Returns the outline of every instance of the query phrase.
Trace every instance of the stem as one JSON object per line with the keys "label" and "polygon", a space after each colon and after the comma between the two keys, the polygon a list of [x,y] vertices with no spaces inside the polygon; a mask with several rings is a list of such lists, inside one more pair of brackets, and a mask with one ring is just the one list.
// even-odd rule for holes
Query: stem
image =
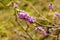
{"label": "stem", "polygon": [[29,23],[26,22],[27,27],[26,30],[27,31],[29,27]]}
{"label": "stem", "polygon": [[54,28],[59,28],[57,26],[53,27],[55,26],[47,25],[41,24],[37,22],[35,22],[36,24],[43,27]]}
{"label": "stem", "polygon": [[57,36],[57,40],[59,40],[59,33]]}
{"label": "stem", "polygon": [[24,30],[24,29],[20,23],[16,21],[17,22],[20,27],[21,25],[21,27],[30,38],[32,40],[33,40],[31,36],[30,36],[26,30]]}
{"label": "stem", "polygon": [[57,38],[57,40],[59,40],[59,35],[60,31],[58,31]]}

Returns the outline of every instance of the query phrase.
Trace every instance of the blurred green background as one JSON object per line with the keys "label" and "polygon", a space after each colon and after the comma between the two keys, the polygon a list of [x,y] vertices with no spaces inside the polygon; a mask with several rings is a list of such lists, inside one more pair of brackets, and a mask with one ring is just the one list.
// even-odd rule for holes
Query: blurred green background
{"label": "blurred green background", "polygon": [[[10,0],[0,0],[0,40],[31,40],[29,37],[24,31],[21,27],[21,26],[19,26],[15,19],[16,19],[14,14],[15,14],[14,8],[13,8],[11,3],[10,5],[8,4],[12,1]],[[38,20],[36,21],[42,24],[47,25],[50,23],[48,21],[44,20],[42,20],[43,18],[44,17],[51,21],[52,22],[56,24],[59,24],[57,23],[60,22],[60,21],[56,21],[58,22],[55,21],[56,22],[53,21],[54,17],[54,12],[56,11],[60,12],[60,0],[13,0],[15,4],[17,1],[20,1],[19,8],[21,10],[26,10],[24,11],[28,12],[29,15],[34,17]],[[34,39],[32,40],[42,40],[42,39],[44,36],[42,34],[35,32],[34,27],[35,29],[36,24],[34,23],[35,24],[30,24],[27,22],[23,20],[19,19],[18,20],[18,21],[22,26],[26,31],[27,25],[29,25],[29,28],[27,30],[28,34]],[[50,4],[51,2],[54,6],[54,9],[50,10],[48,8],[48,4]],[[52,36],[48,37],[47,39],[44,40],[53,40],[54,37],[50,37]],[[38,16],[41,15],[43,16]],[[8,5],[8,6],[7,7],[7,5]],[[45,27],[45,29],[46,29],[46,28]]]}

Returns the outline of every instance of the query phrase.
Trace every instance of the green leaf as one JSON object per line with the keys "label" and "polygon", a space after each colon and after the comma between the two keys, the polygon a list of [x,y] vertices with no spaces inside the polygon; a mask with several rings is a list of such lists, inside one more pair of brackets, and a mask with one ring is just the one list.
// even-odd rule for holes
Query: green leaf
{"label": "green leaf", "polygon": [[16,11],[19,12],[21,10],[17,8],[16,7]]}

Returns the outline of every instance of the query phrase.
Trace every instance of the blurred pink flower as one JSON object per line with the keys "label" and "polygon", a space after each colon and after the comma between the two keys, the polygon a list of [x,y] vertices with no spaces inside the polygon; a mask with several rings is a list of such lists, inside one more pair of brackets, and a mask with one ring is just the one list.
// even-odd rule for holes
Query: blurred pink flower
{"label": "blurred pink flower", "polygon": [[60,18],[60,13],[59,12],[55,12],[55,15],[54,16],[58,18]]}
{"label": "blurred pink flower", "polygon": [[26,18],[25,17],[26,15],[27,17],[28,13],[22,10],[18,13],[18,17],[22,19]]}
{"label": "blurred pink flower", "polygon": [[39,27],[35,28],[36,31],[40,30],[42,32],[40,33],[46,36],[47,34],[45,30],[41,27]]}
{"label": "blurred pink flower", "polygon": [[14,3],[13,8],[18,8],[18,6],[19,5],[15,4]]}
{"label": "blurred pink flower", "polygon": [[20,1],[17,1],[17,4],[20,4]]}
{"label": "blurred pink flower", "polygon": [[19,18],[22,19],[23,19],[31,23],[37,22],[36,21],[36,19],[28,15],[28,13],[24,11],[20,11],[18,14]]}
{"label": "blurred pink flower", "polygon": [[53,4],[49,4],[48,7],[49,9],[53,9],[54,7],[54,5]]}

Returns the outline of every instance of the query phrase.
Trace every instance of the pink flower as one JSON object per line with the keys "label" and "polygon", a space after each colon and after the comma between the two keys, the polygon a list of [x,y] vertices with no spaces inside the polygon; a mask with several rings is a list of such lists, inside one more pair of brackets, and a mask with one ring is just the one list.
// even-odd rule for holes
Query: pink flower
{"label": "pink flower", "polygon": [[15,4],[14,3],[13,8],[17,8],[18,6],[19,5]]}
{"label": "pink flower", "polygon": [[54,5],[53,4],[49,4],[48,7],[49,9],[53,9],[54,7]]}
{"label": "pink flower", "polygon": [[40,30],[42,32],[40,33],[46,36],[47,34],[45,30],[41,27],[39,27],[35,28],[36,31]]}
{"label": "pink flower", "polygon": [[55,12],[55,17],[60,18],[60,13],[59,12]]}
{"label": "pink flower", "polygon": [[18,8],[18,6],[20,3],[18,0],[17,3],[13,5],[13,8]]}
{"label": "pink flower", "polygon": [[22,10],[22,12],[21,10],[18,14],[19,18],[24,19],[26,15],[27,17],[28,13]]}
{"label": "pink flower", "polygon": [[36,22],[36,19],[30,16],[26,16],[25,18],[28,22],[32,23]]}

